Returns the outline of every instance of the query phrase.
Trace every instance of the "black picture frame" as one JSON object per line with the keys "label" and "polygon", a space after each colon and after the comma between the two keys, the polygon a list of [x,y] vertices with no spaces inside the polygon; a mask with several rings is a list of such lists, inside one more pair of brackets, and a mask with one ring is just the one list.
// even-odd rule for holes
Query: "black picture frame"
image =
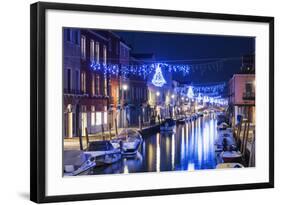
{"label": "black picture frame", "polygon": [[[150,9],[117,7],[90,5],[55,3],[39,2],[31,5],[30,10],[30,61],[31,65],[30,72],[30,147],[30,199],[35,202],[39,203],[84,200],[91,200],[117,198],[161,195],[193,193],[253,189],[270,188],[274,188],[274,18],[261,16],[235,15],[210,13],[179,11]],[[46,101],[45,90],[46,86],[45,77],[46,70],[45,65],[46,61],[45,57],[46,13],[47,9],[60,10],[111,13],[115,13],[172,17],[203,19],[255,22],[261,22],[269,24],[269,106],[269,181],[261,183],[239,184],[233,185],[210,186],[187,188],[178,188],[151,190],[132,191],[122,192],[97,193],[51,196],[46,196],[45,187],[46,183],[45,179],[46,173],[45,159],[46,131],[45,125],[46,107]]]}

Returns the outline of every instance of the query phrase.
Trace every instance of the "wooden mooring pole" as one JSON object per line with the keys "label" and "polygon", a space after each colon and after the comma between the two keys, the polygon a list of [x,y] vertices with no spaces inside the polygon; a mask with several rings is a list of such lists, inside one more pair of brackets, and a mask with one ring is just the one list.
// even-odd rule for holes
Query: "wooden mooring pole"
{"label": "wooden mooring pole", "polygon": [[83,146],[82,135],[80,128],[78,132],[79,140],[80,150],[83,150]]}
{"label": "wooden mooring pole", "polygon": [[245,156],[247,148],[248,139],[249,133],[249,129],[250,127],[249,126],[250,124],[248,120],[245,126],[246,126],[246,134],[243,147],[243,151],[242,155]]}
{"label": "wooden mooring pole", "polygon": [[142,131],[142,120],[140,115],[139,118],[139,130]]}
{"label": "wooden mooring pole", "polygon": [[112,139],[111,127],[111,123],[109,123],[108,126],[109,130],[110,140]]}
{"label": "wooden mooring pole", "polygon": [[242,123],[244,124],[244,127],[242,139],[239,140],[241,140],[240,149],[241,153],[243,153],[244,146],[246,133],[246,122]]}
{"label": "wooden mooring pole", "polygon": [[85,128],[86,141],[87,147],[88,149],[89,145],[89,141],[88,130],[89,129]]}
{"label": "wooden mooring pole", "polygon": [[116,117],[114,121],[115,127],[115,131],[116,137],[115,135],[116,139],[118,135],[118,128],[117,124],[117,120]]}
{"label": "wooden mooring pole", "polygon": [[102,131],[102,135],[103,141],[105,140],[104,129],[104,125],[102,123],[101,127]]}

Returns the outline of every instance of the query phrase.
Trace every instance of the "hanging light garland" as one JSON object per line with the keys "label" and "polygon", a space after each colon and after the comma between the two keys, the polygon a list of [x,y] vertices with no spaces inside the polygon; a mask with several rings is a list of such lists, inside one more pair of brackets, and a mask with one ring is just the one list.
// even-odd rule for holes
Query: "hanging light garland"
{"label": "hanging light garland", "polygon": [[157,63],[148,64],[134,65],[127,65],[107,64],[101,64],[93,62],[90,66],[94,71],[103,71],[105,75],[106,74],[117,75],[119,74],[123,76],[134,75],[141,76],[145,78],[152,73],[155,72],[156,68],[170,72],[182,72],[184,76],[185,75],[189,75],[190,69],[189,65],[183,64],[177,64]]}

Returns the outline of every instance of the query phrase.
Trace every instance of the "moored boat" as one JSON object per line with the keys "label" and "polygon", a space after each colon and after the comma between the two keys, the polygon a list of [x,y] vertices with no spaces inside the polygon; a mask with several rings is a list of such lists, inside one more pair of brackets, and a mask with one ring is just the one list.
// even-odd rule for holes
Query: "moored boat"
{"label": "moored boat", "polygon": [[193,113],[191,116],[191,120],[196,120],[198,118],[197,114]]}
{"label": "moored boat", "polygon": [[89,145],[88,149],[84,153],[94,159],[96,163],[96,166],[100,166],[105,165],[112,164],[120,160],[121,158],[121,153],[120,149],[116,148],[114,148],[110,141],[106,140],[102,141],[96,141],[89,143]]}
{"label": "moored boat", "polygon": [[240,151],[224,151],[221,153],[221,157],[224,163],[231,163],[235,162],[238,163],[242,162],[242,155]]}
{"label": "moored boat", "polygon": [[83,151],[73,150],[66,150],[68,151],[64,151],[64,175],[67,176],[75,176],[84,173],[88,173],[90,169],[96,166],[95,160],[89,156],[83,153]]}
{"label": "moored boat", "polygon": [[244,168],[244,166],[242,164],[238,163],[220,163],[218,164],[217,164],[216,168],[219,169],[234,168]]}
{"label": "moored boat", "polygon": [[186,122],[186,120],[184,119],[180,119],[175,122],[178,124],[185,124]]}
{"label": "moored boat", "polygon": [[121,150],[121,154],[126,156],[135,155],[137,154],[139,146],[141,145],[142,141],[143,141],[142,136],[137,130],[133,129],[124,129],[118,136],[117,138],[111,141],[111,142],[115,148],[119,148]]}
{"label": "moored boat", "polygon": [[229,126],[227,123],[223,122],[221,123],[217,126],[218,131],[219,130],[226,130]]}
{"label": "moored boat", "polygon": [[161,123],[160,127],[160,131],[173,131],[176,125],[175,121],[173,119],[169,118],[167,119],[162,123]]}
{"label": "moored boat", "polygon": [[203,112],[199,112],[197,113],[198,117],[203,117],[204,116]]}

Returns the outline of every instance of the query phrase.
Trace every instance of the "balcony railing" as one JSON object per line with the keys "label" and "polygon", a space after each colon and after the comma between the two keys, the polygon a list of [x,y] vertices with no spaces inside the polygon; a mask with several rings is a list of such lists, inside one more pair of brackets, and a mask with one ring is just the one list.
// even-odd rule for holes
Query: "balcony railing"
{"label": "balcony railing", "polygon": [[83,95],[83,92],[81,90],[73,89],[64,89],[64,94],[73,95]]}
{"label": "balcony railing", "polygon": [[255,100],[255,93],[253,92],[244,92],[243,95],[243,100]]}

